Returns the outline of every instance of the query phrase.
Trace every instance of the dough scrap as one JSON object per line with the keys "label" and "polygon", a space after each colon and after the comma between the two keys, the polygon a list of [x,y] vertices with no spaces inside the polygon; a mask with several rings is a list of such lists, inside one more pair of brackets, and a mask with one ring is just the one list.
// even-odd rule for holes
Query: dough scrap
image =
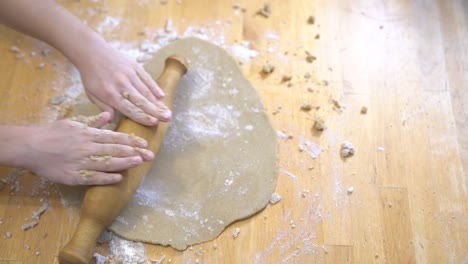
{"label": "dough scrap", "polygon": [[193,37],[176,41],[158,51],[145,67],[148,72],[155,79],[160,75],[166,58],[175,53],[187,59],[189,70],[179,83],[174,104],[173,118],[161,148],[149,173],[126,208],[115,220],[109,229],[123,238],[138,241],[171,246],[181,251],[191,245],[215,239],[230,223],[252,216],[268,204],[276,185],[278,175],[277,160],[277,136],[270,123],[260,99],[255,89],[243,75],[234,60],[221,48],[208,42]]}

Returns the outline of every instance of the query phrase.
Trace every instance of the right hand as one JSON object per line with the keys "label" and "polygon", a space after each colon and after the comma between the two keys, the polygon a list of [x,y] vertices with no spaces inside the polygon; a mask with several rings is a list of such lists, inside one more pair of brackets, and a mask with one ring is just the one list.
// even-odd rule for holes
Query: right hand
{"label": "right hand", "polygon": [[106,111],[95,117],[88,118],[82,123],[68,119],[55,122],[34,128],[32,135],[27,139],[24,158],[24,167],[54,182],[69,185],[100,185],[116,183],[122,179],[122,175],[116,172],[135,167],[143,162],[154,159],[154,155],[151,151],[146,149],[147,143],[144,139],[135,136],[108,130],[98,129],[110,121],[112,115]]}

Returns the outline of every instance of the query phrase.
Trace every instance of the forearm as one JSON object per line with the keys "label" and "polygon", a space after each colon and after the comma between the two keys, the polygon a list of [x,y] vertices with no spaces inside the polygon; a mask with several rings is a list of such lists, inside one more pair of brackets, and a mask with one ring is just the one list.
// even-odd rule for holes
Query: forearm
{"label": "forearm", "polygon": [[84,56],[89,56],[91,50],[95,50],[105,45],[105,42],[101,36],[95,32],[67,10],[52,0],[2,0],[0,3],[0,22],[15,29],[44,41],[55,47],[76,65],[81,63]]}
{"label": "forearm", "polygon": [[4,125],[0,125],[0,166],[21,167],[25,166],[24,157],[25,159],[24,151],[28,142],[27,138],[33,134],[32,131],[34,128],[30,127],[12,126]]}

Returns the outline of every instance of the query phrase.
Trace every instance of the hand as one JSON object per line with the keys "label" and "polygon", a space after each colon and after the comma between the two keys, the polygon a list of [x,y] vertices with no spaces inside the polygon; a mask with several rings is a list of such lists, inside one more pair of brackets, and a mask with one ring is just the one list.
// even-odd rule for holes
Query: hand
{"label": "hand", "polygon": [[122,175],[116,172],[137,166],[144,161],[152,160],[155,154],[144,148],[148,145],[146,141],[135,136],[98,128],[109,122],[111,115],[105,111],[98,116],[80,119],[82,123],[69,119],[59,121],[35,128],[26,140],[26,148],[23,156],[25,168],[54,182],[69,185],[99,185],[116,183],[122,179]]}
{"label": "hand", "polygon": [[155,125],[158,121],[168,121],[171,117],[171,112],[159,99],[164,98],[164,93],[148,73],[138,64],[134,61],[129,59],[119,52],[110,47],[106,44],[101,43],[92,50],[85,52],[91,56],[86,56],[78,62],[76,64],[80,71],[83,83],[87,93],[90,98],[101,110],[109,112],[113,118],[115,109],[138,123],[149,126]]}

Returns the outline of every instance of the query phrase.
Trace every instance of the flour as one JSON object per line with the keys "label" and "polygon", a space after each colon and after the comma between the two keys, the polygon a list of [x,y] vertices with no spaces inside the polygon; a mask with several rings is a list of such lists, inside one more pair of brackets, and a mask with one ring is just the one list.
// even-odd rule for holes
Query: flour
{"label": "flour", "polygon": [[314,159],[316,159],[321,152],[322,150],[320,146],[310,140],[306,139],[307,138],[302,137],[299,146],[299,150],[304,152]]}
{"label": "flour", "polygon": [[115,236],[110,242],[109,247],[115,263],[120,264],[134,263],[137,264],[143,263],[146,261],[145,254],[145,249],[143,243],[137,242],[128,241],[119,237]]}
{"label": "flour", "polygon": [[234,56],[238,58],[243,62],[256,57],[259,53],[258,51],[251,49],[242,45],[233,45],[230,49],[231,52]]}

